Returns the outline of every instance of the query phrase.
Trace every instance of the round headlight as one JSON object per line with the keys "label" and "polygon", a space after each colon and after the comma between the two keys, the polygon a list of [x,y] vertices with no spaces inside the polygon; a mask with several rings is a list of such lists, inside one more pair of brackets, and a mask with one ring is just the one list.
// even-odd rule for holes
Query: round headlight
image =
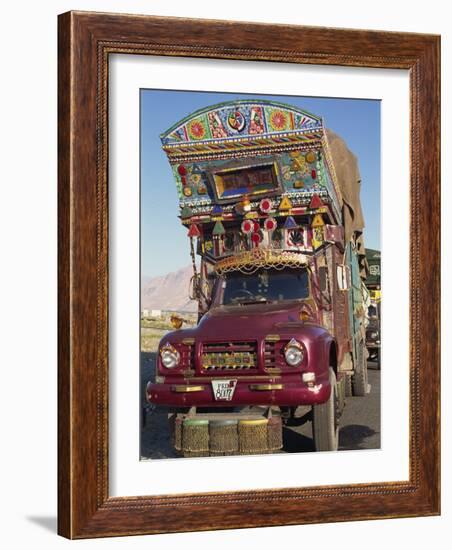
{"label": "round headlight", "polygon": [[284,353],[286,362],[291,366],[297,366],[302,362],[304,354],[302,345],[293,338],[287,345],[284,349]]}
{"label": "round headlight", "polygon": [[179,363],[180,359],[180,355],[178,351],[174,347],[169,344],[167,344],[161,349],[160,353],[161,359],[163,366],[169,369],[176,367]]}

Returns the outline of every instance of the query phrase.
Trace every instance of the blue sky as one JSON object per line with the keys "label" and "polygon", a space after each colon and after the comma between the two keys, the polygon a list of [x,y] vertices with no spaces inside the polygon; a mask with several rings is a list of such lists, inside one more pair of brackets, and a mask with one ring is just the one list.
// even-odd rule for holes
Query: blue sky
{"label": "blue sky", "polygon": [[380,249],[380,104],[379,100],[330,98],[203,92],[157,90],[142,89],[141,95],[141,276],[159,276],[190,264],[189,243],[185,229],[180,223],[176,187],[167,158],[161,147],[160,134],[193,111],[219,102],[253,98],[280,101],[311,112],[324,118],[325,126],[341,136],[358,159],[362,182],[361,199],[365,220],[364,242],[366,247]]}

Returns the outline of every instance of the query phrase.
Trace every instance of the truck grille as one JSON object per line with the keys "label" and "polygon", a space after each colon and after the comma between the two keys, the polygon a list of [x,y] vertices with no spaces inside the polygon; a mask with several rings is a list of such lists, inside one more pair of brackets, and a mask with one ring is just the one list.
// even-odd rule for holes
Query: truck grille
{"label": "truck grille", "polygon": [[202,347],[202,358],[201,365],[203,371],[240,371],[238,370],[248,371],[257,369],[257,341],[233,341],[231,342],[216,342],[204,343]]}
{"label": "truck grille", "polygon": [[288,341],[265,341],[264,350],[264,369],[275,368],[283,368],[287,367],[287,363],[285,361],[283,350]]}
{"label": "truck grille", "polygon": [[181,356],[181,360],[180,364],[183,369],[193,369],[195,362],[195,351],[194,342],[192,343],[183,343],[182,345],[176,346]]}

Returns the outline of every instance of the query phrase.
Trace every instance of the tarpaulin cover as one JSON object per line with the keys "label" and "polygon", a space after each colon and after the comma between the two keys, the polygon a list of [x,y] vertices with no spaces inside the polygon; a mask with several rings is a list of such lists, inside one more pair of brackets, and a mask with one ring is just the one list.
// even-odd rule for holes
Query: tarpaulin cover
{"label": "tarpaulin cover", "polygon": [[330,129],[325,129],[326,136],[342,197],[342,212],[344,228],[345,242],[354,241],[358,252],[361,274],[364,279],[366,277],[368,270],[362,233],[365,225],[360,199],[361,181],[357,158],[349,149],[344,140]]}

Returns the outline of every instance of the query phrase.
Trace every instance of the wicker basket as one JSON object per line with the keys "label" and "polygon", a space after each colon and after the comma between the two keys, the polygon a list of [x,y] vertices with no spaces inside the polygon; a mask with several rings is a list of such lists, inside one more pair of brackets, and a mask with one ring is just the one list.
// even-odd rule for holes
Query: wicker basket
{"label": "wicker basket", "polygon": [[282,426],[282,421],[280,417],[276,416],[272,416],[272,417],[268,419],[267,430],[267,438],[268,452],[270,453],[279,450],[283,447]]}
{"label": "wicker basket", "polygon": [[268,448],[267,435],[267,430],[268,418],[260,418],[262,419],[244,420],[240,420],[238,424],[239,444],[239,454],[259,454],[267,452]]}
{"label": "wicker basket", "polygon": [[170,437],[171,442],[176,451],[181,452],[182,450],[182,419],[175,414],[171,414],[168,418]]}
{"label": "wicker basket", "polygon": [[187,418],[183,421],[182,428],[182,450],[185,457],[190,457],[209,456],[209,422],[207,419],[191,418]]}
{"label": "wicker basket", "polygon": [[223,456],[272,453],[279,450],[283,447],[282,428],[282,422],[279,416],[242,418],[238,417],[229,418],[225,415],[219,414],[204,416],[185,416],[170,414],[169,421],[171,439],[175,450],[186,457]]}
{"label": "wicker basket", "polygon": [[213,456],[237,455],[239,451],[239,440],[237,426],[239,422],[235,419],[219,419],[217,420],[210,420],[209,425],[210,442],[209,440],[210,454]]}

